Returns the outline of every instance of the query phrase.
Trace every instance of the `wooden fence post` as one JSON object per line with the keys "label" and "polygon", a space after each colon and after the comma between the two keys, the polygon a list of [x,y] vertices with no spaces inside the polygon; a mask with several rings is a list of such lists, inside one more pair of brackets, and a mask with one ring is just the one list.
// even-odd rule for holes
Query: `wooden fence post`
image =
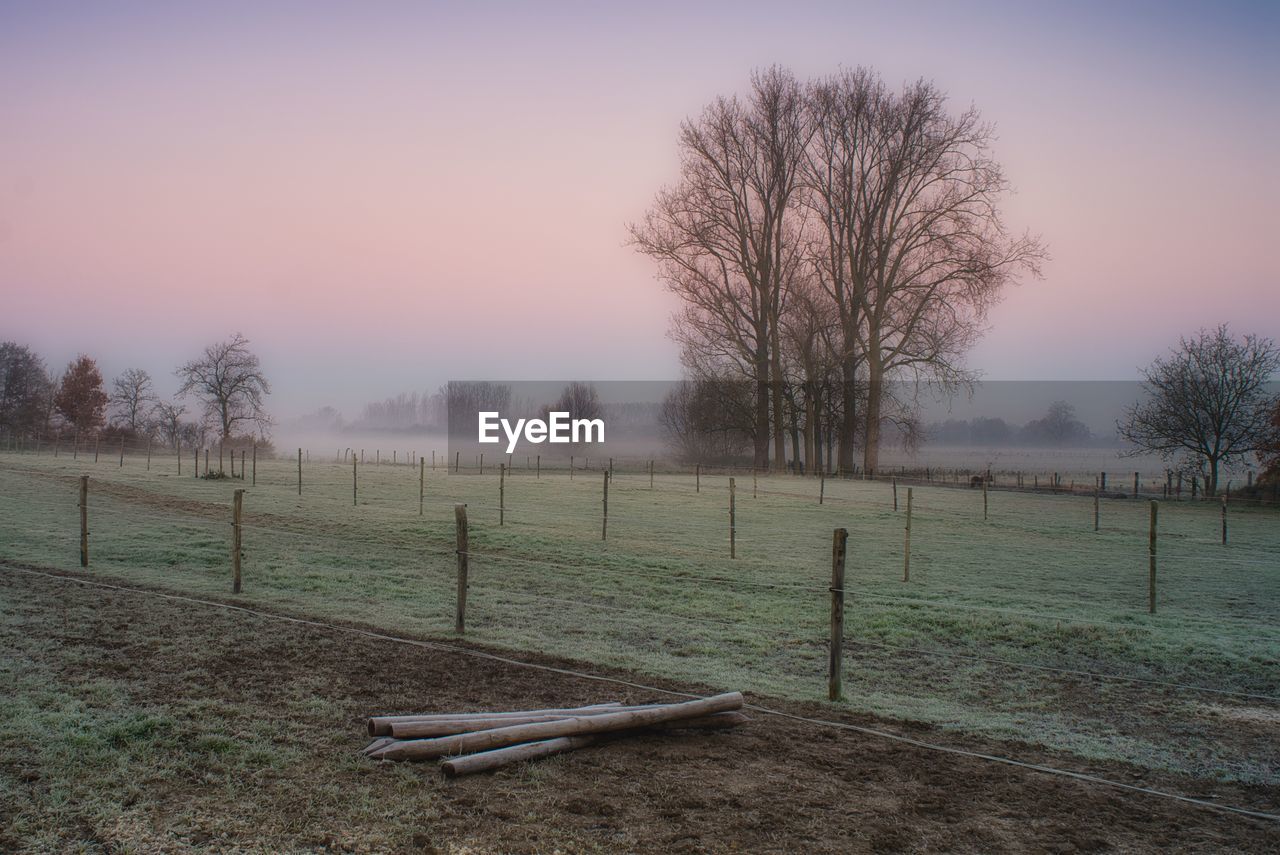
{"label": "wooden fence post", "polygon": [[607,539],[608,503],[609,473],[606,469],[603,478],[603,507],[602,524],[602,540]]}
{"label": "wooden fence post", "polygon": [[88,510],[87,506],[88,492],[88,483],[89,479],[87,475],[80,476],[79,495],[80,537],[80,566],[87,568],[89,562],[88,539]]}
{"label": "wooden fence post", "polygon": [[97,464],[99,460],[99,456],[100,436],[95,436],[94,453],[94,463]]}
{"label": "wooden fence post", "polygon": [[572,454],[570,457],[570,464],[569,468],[570,480],[574,480],[574,457]]}
{"label": "wooden fence post", "polygon": [[151,447],[152,441],[150,437],[148,437],[146,449],[146,470],[150,472],[151,458]]}
{"label": "wooden fence post", "polygon": [[181,476],[181,446],[180,441],[175,441],[175,449],[177,469],[177,475]]}
{"label": "wooden fence post", "polygon": [[696,492],[700,493],[700,463],[695,464],[695,482]]}
{"label": "wooden fence post", "polygon": [[483,475],[483,454],[482,451],[479,455],[478,463],[479,473],[481,475]]}
{"label": "wooden fence post", "polygon": [[831,597],[830,643],[829,652],[829,700],[838,702],[842,697],[842,663],[844,624],[845,567],[847,536],[847,529],[838,528],[833,531]]}
{"label": "wooden fence post", "polygon": [[460,451],[455,451],[455,474],[460,473]]}
{"label": "wooden fence post", "polygon": [[219,464],[218,475],[224,475],[224,450],[225,446],[224,442],[220,440],[219,447]]}
{"label": "wooden fence post", "polygon": [[736,487],[734,478],[730,476],[729,483],[729,518],[730,540],[730,555],[731,559],[736,558]]}
{"label": "wooden fence post", "polygon": [[1098,480],[1095,481],[1094,502],[1094,531],[1096,532],[1100,530],[1100,486]]}
{"label": "wooden fence post", "polygon": [[233,594],[239,594],[241,590],[241,562],[242,540],[242,507],[244,488],[234,490],[233,499],[233,535],[232,544],[233,566]]}
{"label": "wooden fence post", "polygon": [[1227,496],[1225,492],[1221,498],[1221,541],[1223,546],[1227,545],[1228,539],[1227,506]]}
{"label": "wooden fence post", "polygon": [[499,525],[504,526],[505,510],[505,485],[506,463],[500,463],[499,503]]}
{"label": "wooden fence post", "polygon": [[540,454],[536,456],[535,469],[535,478],[540,480]]}
{"label": "wooden fence post", "polygon": [[241,452],[241,463],[240,478],[242,481],[245,480],[245,455],[246,453],[242,447]]}
{"label": "wooden fence post", "polygon": [[251,463],[252,467],[252,475],[251,486],[256,486],[256,442],[254,442],[252,446],[252,459]]}
{"label": "wooden fence post", "polygon": [[205,475],[207,478],[210,474],[210,449],[205,448]]}
{"label": "wooden fence post", "polygon": [[825,492],[825,474],[820,476],[820,486],[819,503],[820,505],[824,504]]}
{"label": "wooden fence post", "polygon": [[1157,537],[1158,501],[1151,499],[1150,506],[1149,531],[1149,613],[1154,614],[1156,610],[1156,585],[1157,563]]}
{"label": "wooden fence post", "polygon": [[120,444],[119,463],[119,468],[123,468],[125,448],[125,440],[122,435]]}
{"label": "wooden fence post", "polygon": [[1134,472],[1134,487],[1133,491],[1135,500],[1139,498],[1140,480],[1139,472]]}
{"label": "wooden fence post", "polygon": [[984,521],[988,520],[989,516],[988,512],[989,508],[988,497],[988,482],[985,478],[982,483],[983,507],[983,517]]}
{"label": "wooden fence post", "polygon": [[465,630],[465,614],[468,584],[468,559],[469,537],[466,504],[455,504],[456,541],[457,565],[457,591],[456,602],[455,631],[459,634],[463,634]]}
{"label": "wooden fence post", "polygon": [[654,462],[652,458],[649,462],[649,489],[653,491],[654,483]]}
{"label": "wooden fence post", "polygon": [[912,488],[908,486],[907,494],[904,552],[904,569],[903,582],[909,581],[910,554],[911,546],[911,530],[913,501]]}
{"label": "wooden fence post", "polygon": [[358,485],[357,458],[353,453],[352,458],[353,482],[353,506],[358,505]]}
{"label": "wooden fence post", "polygon": [[425,457],[420,457],[418,461],[420,466],[419,514],[422,517],[423,511],[425,484]]}
{"label": "wooden fence post", "polygon": [[300,447],[298,450],[298,463],[297,461],[298,479],[297,490],[300,497],[302,494],[302,450]]}
{"label": "wooden fence post", "polygon": [[758,499],[758,474],[757,470],[753,467],[753,499]]}

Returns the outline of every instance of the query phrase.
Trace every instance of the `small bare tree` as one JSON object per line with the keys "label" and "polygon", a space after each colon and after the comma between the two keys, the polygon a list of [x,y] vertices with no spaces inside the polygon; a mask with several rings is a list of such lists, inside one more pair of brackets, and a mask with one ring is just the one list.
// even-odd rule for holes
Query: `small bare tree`
{"label": "small bare tree", "polygon": [[117,423],[135,433],[139,431],[147,411],[157,400],[152,379],[148,372],[142,369],[129,369],[113,380],[109,403],[114,411]]}
{"label": "small bare tree", "polygon": [[152,415],[161,435],[171,448],[177,448],[179,442],[182,438],[182,417],[186,412],[186,407],[178,403],[161,401],[156,404],[152,411]]}
{"label": "small bare tree", "polygon": [[203,403],[208,417],[217,425],[224,440],[229,440],[237,426],[246,423],[254,425],[262,433],[272,423],[264,408],[264,397],[270,393],[270,386],[261,368],[259,359],[248,347],[249,341],[237,332],[230,340],[208,346],[200,358],[187,363],[175,372],[182,382],[178,395],[193,395]]}
{"label": "small bare tree", "polygon": [[1194,338],[1183,338],[1167,358],[1157,358],[1143,373],[1146,398],[1132,406],[1117,425],[1120,436],[1135,446],[1132,454],[1154,452],[1166,460],[1180,458],[1197,466],[1203,461],[1207,470],[1205,495],[1216,495],[1220,467],[1234,459],[1259,452],[1266,444],[1271,413],[1277,402],[1268,395],[1267,383],[1280,366],[1280,351],[1271,339],[1247,335],[1240,341],[1233,339],[1224,323],[1212,331],[1201,330]]}

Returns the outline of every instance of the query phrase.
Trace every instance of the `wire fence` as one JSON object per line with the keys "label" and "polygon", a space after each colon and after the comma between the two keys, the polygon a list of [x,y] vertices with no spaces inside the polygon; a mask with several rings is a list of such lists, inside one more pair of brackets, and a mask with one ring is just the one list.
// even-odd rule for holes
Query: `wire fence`
{"label": "wire fence", "polygon": [[[770,693],[814,698],[827,679],[830,598],[843,595],[849,619],[842,640],[850,705],[1000,729],[1041,721],[1063,745],[1082,737],[1105,741],[1115,709],[1142,706],[1153,719],[1203,703],[1280,704],[1280,598],[1273,513],[1246,512],[1228,548],[1217,543],[1203,507],[1188,505],[1168,522],[1160,567],[1170,575],[1155,615],[1146,611],[1145,503],[1115,500],[1104,506],[1108,526],[1092,531],[1092,513],[1034,493],[1012,498],[983,521],[969,494],[920,488],[913,510],[912,582],[901,582],[905,506],[895,511],[882,483],[842,482],[817,505],[812,496],[759,479],[767,489],[736,487],[736,558],[729,559],[728,489],[613,479],[607,540],[600,540],[603,480],[548,475],[517,488],[500,473],[462,479],[405,477],[403,465],[367,473],[356,502],[348,504],[346,470],[331,463],[304,464],[301,497],[288,476],[296,461],[262,462],[240,519],[246,595],[256,602],[431,634],[453,631],[460,557],[467,560],[467,634],[477,640]],[[228,492],[245,484],[101,464],[91,477],[88,507],[91,571],[203,595],[228,591],[232,521]],[[35,565],[78,570],[77,466],[7,454],[0,465],[1,557]],[[832,523],[850,530],[850,572],[839,592],[830,585]],[[1172,765],[1219,750],[1208,740],[1167,748],[1159,761]],[[1061,715],[1051,707],[1063,691],[1091,693],[1090,707]],[[1242,764],[1246,778],[1274,775],[1274,748]],[[469,546],[459,550],[454,508],[463,503],[469,514]]]}

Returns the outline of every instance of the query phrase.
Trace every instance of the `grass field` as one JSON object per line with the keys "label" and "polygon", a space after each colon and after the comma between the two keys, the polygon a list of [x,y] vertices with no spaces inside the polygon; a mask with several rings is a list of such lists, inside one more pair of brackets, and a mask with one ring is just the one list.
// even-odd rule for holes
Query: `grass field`
{"label": "grass field", "polygon": [[[1162,503],[1160,515],[1158,614],[1147,615],[1147,502],[1104,500],[1101,531],[1093,532],[1093,499],[993,490],[985,523],[980,490],[914,486],[910,582],[903,582],[903,511],[894,513],[889,483],[828,480],[822,505],[814,480],[778,477],[737,480],[737,560],[728,558],[727,477],[709,476],[659,475],[651,491],[647,473],[618,471],[609,489],[608,541],[601,542],[601,472],[514,472],[506,479],[504,525],[499,526],[498,477],[427,471],[423,514],[419,516],[417,467],[368,464],[359,470],[359,504],[352,505],[352,467],[315,462],[304,465],[303,495],[297,495],[296,461],[258,461],[256,486],[230,481],[176,475],[172,458],[118,462],[8,454],[0,458],[0,558],[49,568],[78,569],[77,475],[90,474],[91,573],[186,593],[229,593],[231,491],[245,485],[243,602],[421,634],[449,635],[453,628],[455,588],[454,503],[467,502],[472,533],[467,638],[496,647],[537,651],[651,675],[805,701],[825,698],[832,528],[849,529],[844,706],[991,738],[1028,740],[1087,759],[1120,761],[1149,769],[1270,787],[1280,784],[1280,561],[1280,518],[1274,509],[1232,508],[1229,545],[1221,545],[1219,508],[1201,503]],[[1100,679],[1050,668],[1150,682]]]}

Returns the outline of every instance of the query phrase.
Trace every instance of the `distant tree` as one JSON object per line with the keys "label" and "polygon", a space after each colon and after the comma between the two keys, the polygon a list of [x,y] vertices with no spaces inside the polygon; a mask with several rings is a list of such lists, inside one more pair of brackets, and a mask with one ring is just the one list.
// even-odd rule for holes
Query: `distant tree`
{"label": "distant tree", "polygon": [[1075,407],[1065,401],[1055,401],[1049,407],[1045,417],[1029,422],[1023,429],[1023,439],[1029,443],[1062,446],[1086,442],[1092,437],[1087,426],[1075,418]]}
{"label": "distant tree", "polygon": [[1265,447],[1276,401],[1268,397],[1266,385],[1280,365],[1280,352],[1272,340],[1247,334],[1241,341],[1234,340],[1225,324],[1212,331],[1201,330],[1194,338],[1183,338],[1167,358],[1157,358],[1143,373],[1146,398],[1129,408],[1117,426],[1120,436],[1135,446],[1133,453],[1153,452],[1167,460],[1175,457],[1206,466],[1206,495],[1216,495],[1220,467],[1230,461],[1259,452]]}
{"label": "distant tree", "polygon": [[183,426],[182,417],[186,412],[186,407],[175,402],[159,401],[154,406],[152,410],[152,418],[165,442],[172,448],[176,448],[182,438],[182,430]]}
{"label": "distant tree", "polygon": [[264,408],[264,397],[270,393],[270,385],[261,368],[259,358],[248,347],[249,341],[237,332],[230,340],[207,346],[201,357],[185,364],[175,372],[181,381],[179,395],[193,395],[203,403],[208,418],[217,426],[224,441],[229,440],[241,425],[250,424],[263,434],[272,423]]}
{"label": "distant tree", "polygon": [[1013,439],[1013,429],[1001,418],[994,418],[978,417],[971,422],[971,437],[973,442],[984,445],[998,445],[1007,444]]}
{"label": "distant tree", "polygon": [[703,378],[679,382],[662,401],[659,418],[669,444],[684,462],[717,463],[735,462],[753,448],[755,392],[752,382],[745,378],[708,379]]}
{"label": "distant tree", "polygon": [[449,436],[451,441],[474,443],[478,437],[478,412],[507,412],[511,406],[512,391],[510,385],[481,381],[449,381],[444,391]]}
{"label": "distant tree", "polygon": [[143,429],[146,416],[157,400],[152,379],[148,372],[142,369],[129,369],[113,380],[109,402],[114,411],[117,423],[136,434]]}
{"label": "distant tree", "polygon": [[56,411],[79,432],[91,431],[103,424],[108,397],[103,390],[103,377],[94,360],[88,356],[80,355],[68,365],[54,399]]}
{"label": "distant tree", "polygon": [[1257,456],[1263,470],[1258,480],[1269,483],[1275,483],[1280,482],[1280,399],[1276,399],[1272,407],[1265,435]]}
{"label": "distant tree", "polygon": [[0,346],[0,427],[11,433],[35,433],[46,427],[48,413],[53,387],[43,361],[27,347],[13,342],[2,342]]}
{"label": "distant tree", "polygon": [[565,387],[556,401],[544,408],[544,412],[556,411],[569,413],[570,418],[577,419],[596,419],[601,417],[603,410],[597,390],[593,384],[574,381]]}

